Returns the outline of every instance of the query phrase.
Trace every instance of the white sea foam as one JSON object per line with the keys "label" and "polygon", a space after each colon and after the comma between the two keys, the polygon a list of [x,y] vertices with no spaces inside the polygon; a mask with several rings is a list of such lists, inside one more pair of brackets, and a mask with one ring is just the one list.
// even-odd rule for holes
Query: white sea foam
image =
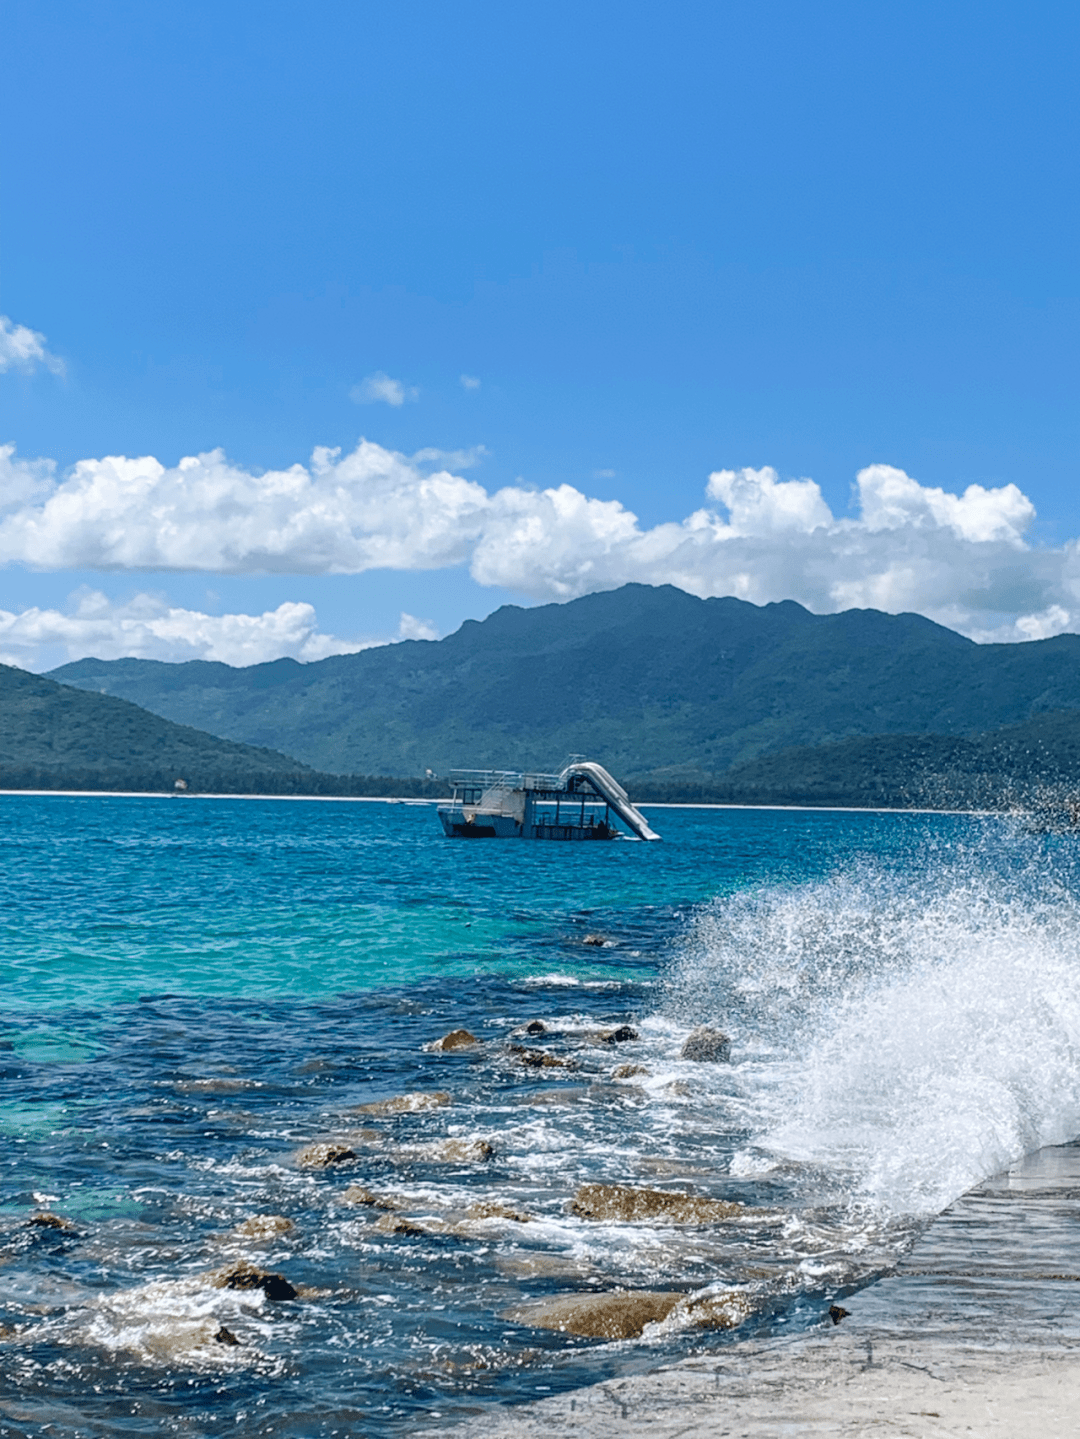
{"label": "white sea foam", "polygon": [[1080,1134],[1080,912],[1060,850],[1044,853],[1018,835],[1011,856],[999,846],[928,857],[911,866],[863,866],[853,874],[800,886],[772,887],[714,903],[702,912],[670,982],[664,1013],[685,1025],[707,1019],[727,1027],[735,1042],[735,1073],[754,1141],[736,1157],[733,1171],[748,1177],[790,1161],[831,1171],[850,1196],[903,1216],[936,1213],[977,1181],[1043,1145],[1065,1142]]}

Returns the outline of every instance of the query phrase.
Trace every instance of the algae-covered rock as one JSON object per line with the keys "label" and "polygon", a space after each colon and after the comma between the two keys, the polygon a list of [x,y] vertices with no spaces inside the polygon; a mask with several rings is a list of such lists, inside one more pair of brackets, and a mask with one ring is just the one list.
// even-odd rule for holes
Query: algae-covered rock
{"label": "algae-covered rock", "polygon": [[501,1316],[514,1322],[598,1339],[615,1340],[639,1337],[647,1324],[663,1321],[683,1297],[681,1293],[619,1290],[600,1293],[562,1295],[515,1307]]}
{"label": "algae-covered rock", "polygon": [[580,1217],[598,1221],[645,1222],[664,1224],[708,1224],[730,1219],[744,1212],[743,1205],[731,1202],[714,1200],[691,1194],[593,1182],[579,1188],[569,1206],[570,1212]]}
{"label": "algae-covered rock", "polygon": [[449,1105],[452,1097],[446,1092],[413,1092],[386,1099],[356,1106],[353,1112],[376,1115],[391,1115],[426,1111]]}
{"label": "algae-covered rock", "polygon": [[728,1062],[730,1058],[730,1039],[720,1031],[709,1026],[701,1026],[690,1033],[680,1052],[680,1058],[696,1062]]}
{"label": "algae-covered rock", "polygon": [[281,1274],[262,1270],[244,1262],[240,1262],[216,1273],[212,1278],[213,1287],[234,1290],[261,1290],[269,1300],[282,1301],[298,1298],[298,1291]]}

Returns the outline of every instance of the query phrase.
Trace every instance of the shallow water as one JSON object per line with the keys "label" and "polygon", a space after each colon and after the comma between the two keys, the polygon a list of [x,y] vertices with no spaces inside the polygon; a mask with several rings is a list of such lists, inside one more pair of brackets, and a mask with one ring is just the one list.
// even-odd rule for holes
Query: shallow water
{"label": "shallow water", "polygon": [[[0,1130],[5,1137],[0,1217],[1,1433],[393,1434],[492,1400],[519,1400],[751,1333],[815,1323],[832,1300],[890,1268],[937,1210],[1023,1153],[1080,1134],[1080,879],[1072,840],[1028,835],[1012,821],[945,816],[655,809],[663,845],[460,844],[444,839],[428,806],[20,795],[3,799],[4,969],[0,1009]],[[613,1288],[743,1294],[752,1318],[733,1332],[702,1331],[677,1314],[633,1341],[586,1340],[504,1317],[532,1299]],[[696,1193],[746,1205],[734,1219],[703,1226],[599,1222],[569,1212],[575,1189],[595,1180]],[[212,1274],[240,1258],[285,1275],[302,1297],[285,1303],[212,1285]],[[733,1039],[732,1064],[693,1064],[678,1057],[689,1029],[719,1023]],[[566,1066],[528,1067],[507,1047],[513,1030],[538,1018],[547,1032],[524,1040]],[[356,1158],[328,1169],[305,1168],[297,1156],[316,1141],[351,1147]],[[293,1227],[261,1240],[237,1229],[254,1215],[284,1216]],[[357,1109],[405,1093],[446,1099],[399,1113]],[[482,1042],[450,1054],[426,1046],[459,1026]],[[639,1038],[613,1046],[595,1035],[627,1022]],[[26,1224],[41,1209],[71,1221],[66,1231]],[[477,1203],[496,1204],[526,1220],[468,1213]],[[361,1184],[394,1209],[348,1201]]]}

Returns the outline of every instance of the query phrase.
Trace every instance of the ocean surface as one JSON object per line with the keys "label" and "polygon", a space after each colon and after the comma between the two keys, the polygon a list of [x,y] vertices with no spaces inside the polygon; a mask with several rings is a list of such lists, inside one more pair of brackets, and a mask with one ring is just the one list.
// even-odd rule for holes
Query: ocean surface
{"label": "ocean surface", "polygon": [[[0,800],[3,949],[0,1018],[0,1435],[395,1435],[758,1335],[820,1324],[830,1304],[891,1269],[933,1216],[973,1185],[1035,1149],[1080,1135],[1080,841],[1030,832],[1020,820],[941,815],[649,808],[663,843],[565,844],[447,841],[428,805],[9,794]],[[527,1322],[534,1302],[615,1289],[679,1292],[687,1301],[634,1340],[587,1339]],[[720,1223],[680,1225],[586,1218],[571,1209],[575,1192],[591,1182],[676,1191],[740,1204]],[[703,1023],[731,1036],[729,1064],[680,1059],[686,1035]],[[297,1299],[219,1285],[240,1261],[286,1277]],[[710,1330],[691,1318],[708,1295],[739,1296],[740,1326]],[[459,1027],[479,1042],[448,1053],[431,1046]],[[626,1025],[636,1038],[601,1038]]]}

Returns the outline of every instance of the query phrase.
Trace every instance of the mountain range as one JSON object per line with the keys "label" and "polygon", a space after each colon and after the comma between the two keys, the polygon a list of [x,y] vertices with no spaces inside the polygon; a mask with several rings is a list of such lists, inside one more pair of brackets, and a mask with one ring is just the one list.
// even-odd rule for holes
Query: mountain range
{"label": "mountain range", "polygon": [[[303,665],[288,659],[242,668],[201,661],[173,664],[137,659],[79,660],[51,672],[63,684],[129,700],[163,718],[230,740],[274,750],[326,773],[413,776],[464,766],[551,768],[569,753],[586,753],[644,792],[716,791],[734,783],[773,786],[777,776],[807,775],[807,756],[788,752],[814,749],[822,763],[855,764],[858,750],[834,748],[863,738],[923,736],[962,741],[1035,721],[1050,725],[1058,742],[1080,719],[1080,635],[1015,644],[980,645],[918,615],[859,610],[816,616],[792,601],[758,606],[733,598],[699,599],[675,588],[630,585],[569,602],[526,609],[509,605],[439,641],[406,641]],[[1019,735],[947,752],[980,772],[1028,743]],[[871,746],[865,757],[914,753],[906,743]],[[1030,743],[1045,752],[1046,734]],[[1040,717],[1069,712],[1051,723]]]}

